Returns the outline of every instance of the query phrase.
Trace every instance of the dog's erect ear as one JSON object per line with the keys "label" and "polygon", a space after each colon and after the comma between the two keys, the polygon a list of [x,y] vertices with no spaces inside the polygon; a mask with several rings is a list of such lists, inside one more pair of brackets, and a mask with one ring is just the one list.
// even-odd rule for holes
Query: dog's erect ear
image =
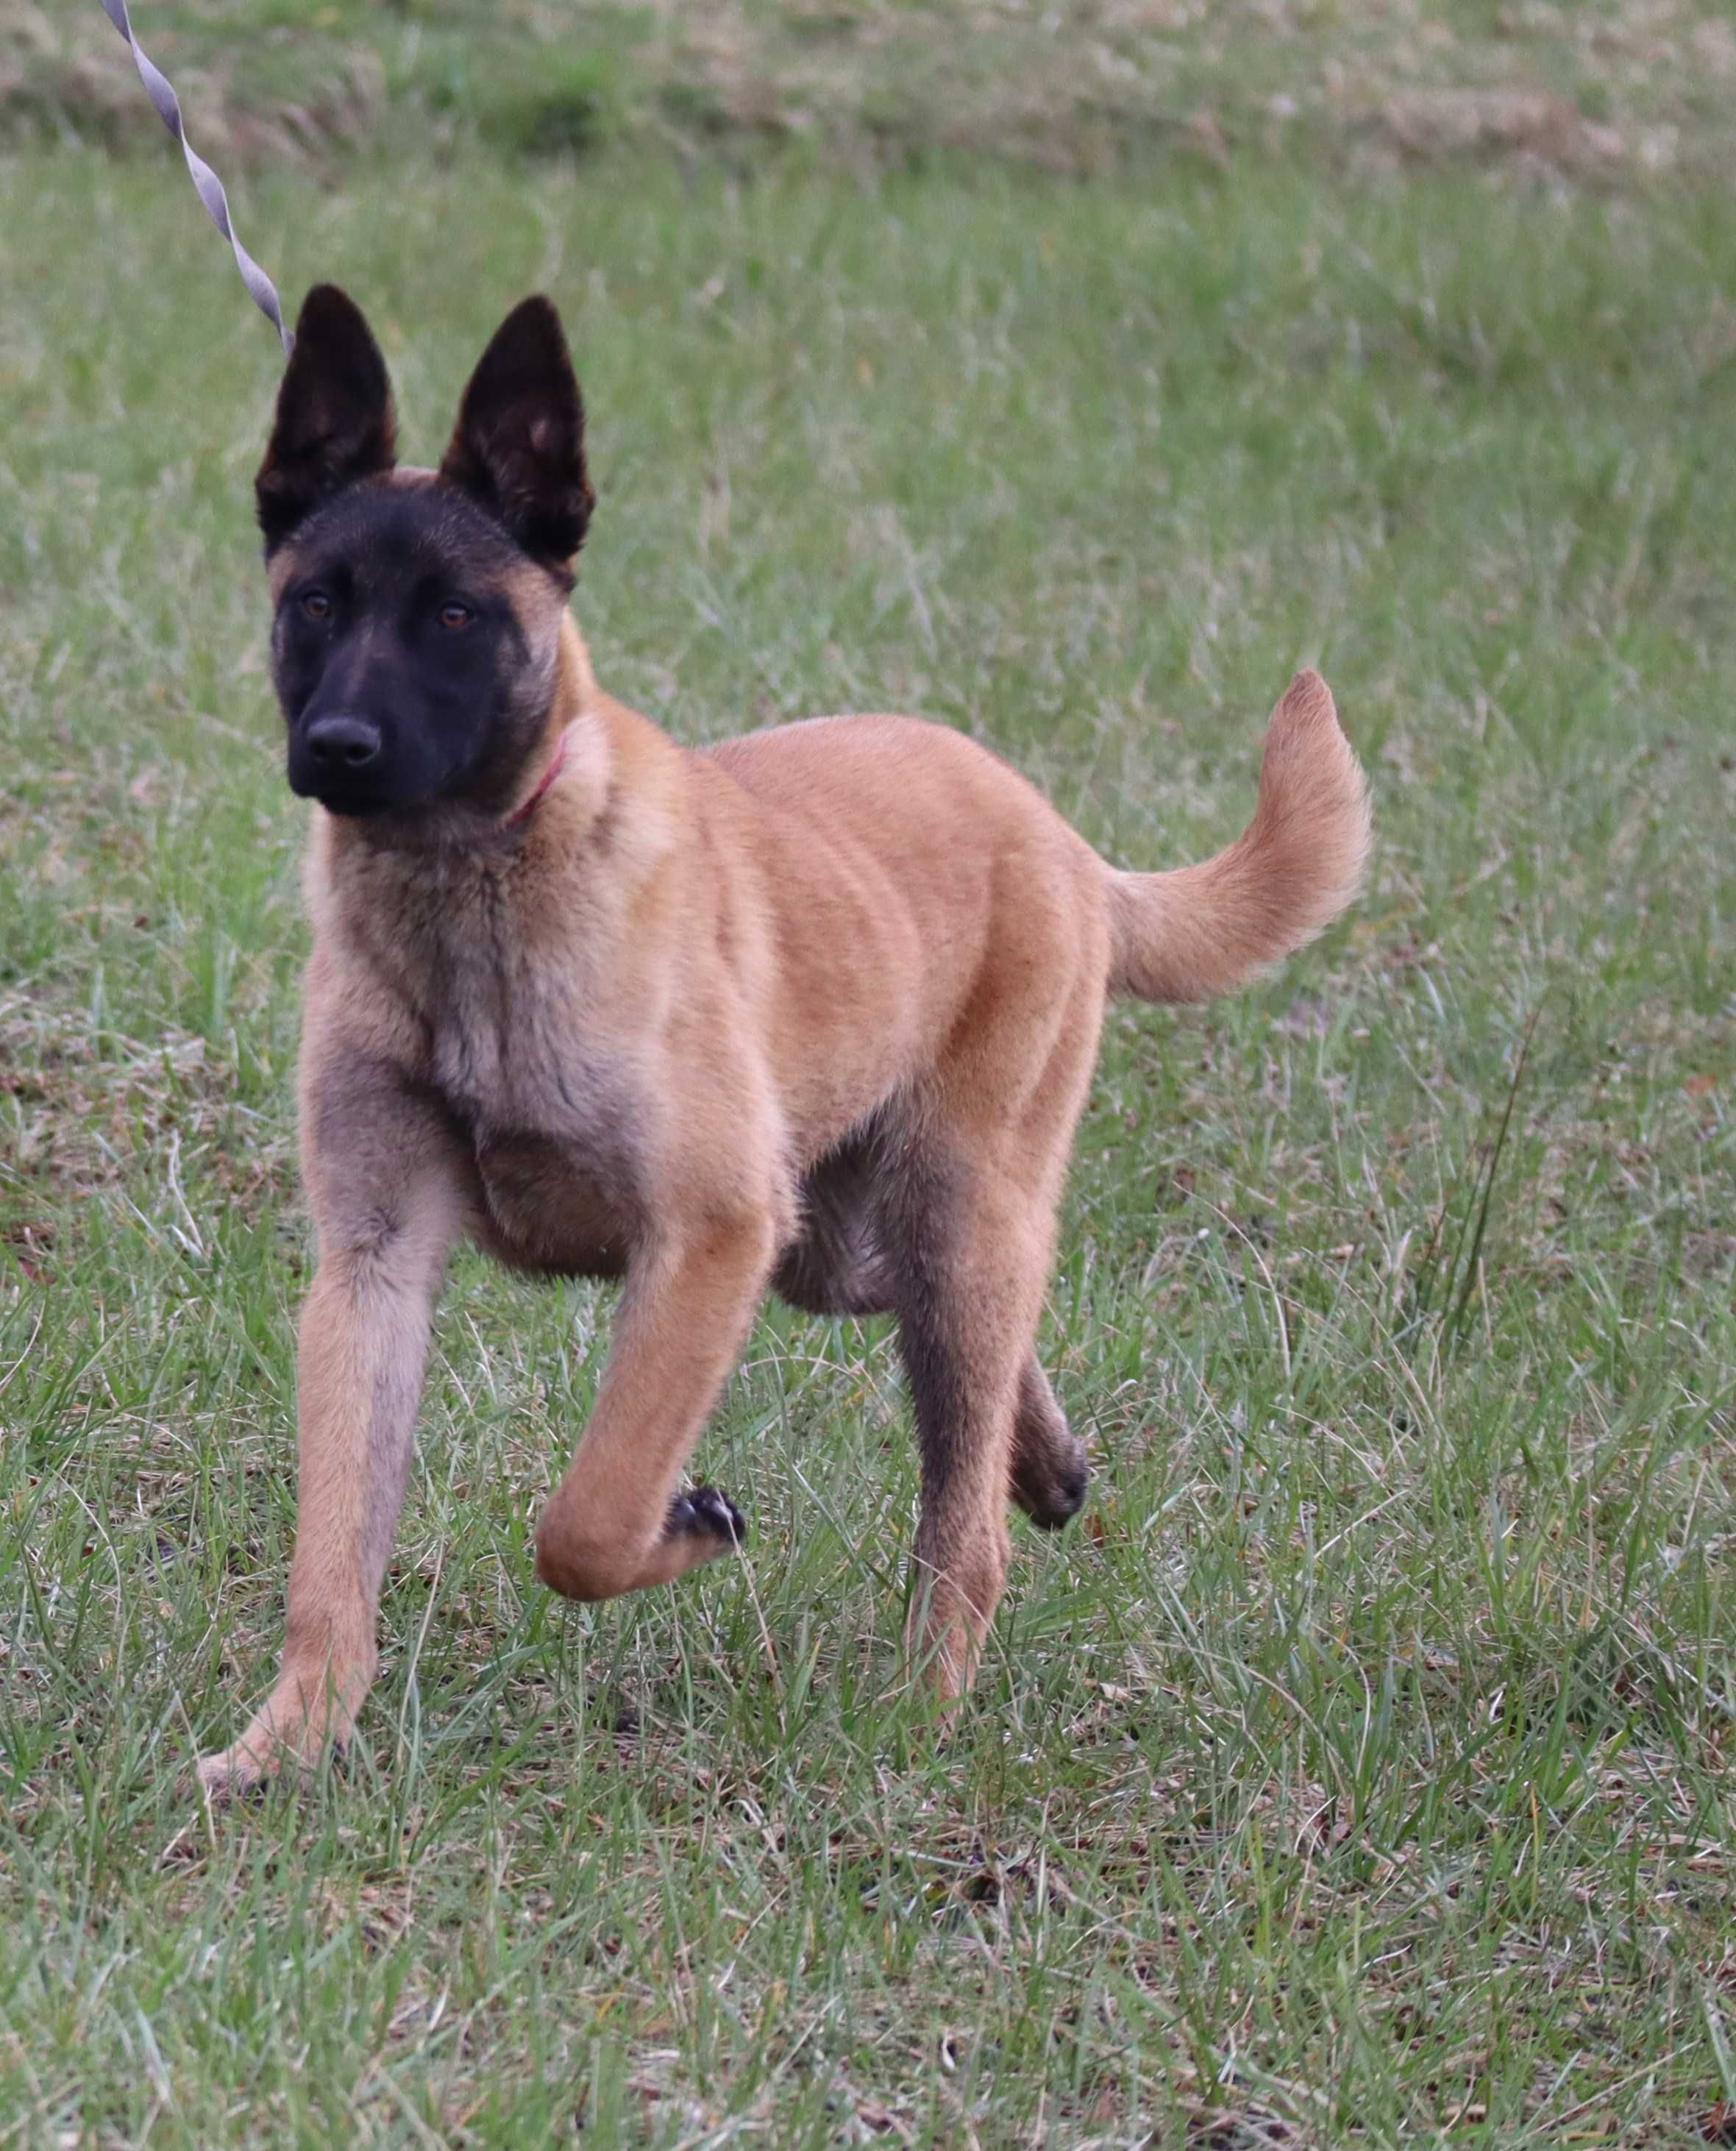
{"label": "dog's erect ear", "polygon": [[385,363],[362,312],[342,291],[330,284],[311,288],[300,311],[293,352],[280,388],[272,436],[255,483],[257,513],[268,555],[323,501],[359,479],[390,469],[394,463],[394,415]]}
{"label": "dog's erect ear", "polygon": [[594,503],[584,460],[582,401],[559,316],[551,302],[539,296],[526,299],[507,316],[486,349],[464,392],[453,434],[441,466],[441,477],[460,488],[504,524],[524,551],[551,565],[569,564],[580,548]]}

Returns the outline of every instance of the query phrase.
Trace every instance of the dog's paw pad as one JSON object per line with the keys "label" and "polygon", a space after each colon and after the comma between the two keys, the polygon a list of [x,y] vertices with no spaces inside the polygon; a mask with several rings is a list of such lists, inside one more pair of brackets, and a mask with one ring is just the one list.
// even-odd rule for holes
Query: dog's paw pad
{"label": "dog's paw pad", "polygon": [[736,1548],[746,1542],[747,1521],[731,1499],[718,1489],[706,1486],[692,1489],[674,1498],[666,1526],[670,1534],[685,1534],[719,1540]]}

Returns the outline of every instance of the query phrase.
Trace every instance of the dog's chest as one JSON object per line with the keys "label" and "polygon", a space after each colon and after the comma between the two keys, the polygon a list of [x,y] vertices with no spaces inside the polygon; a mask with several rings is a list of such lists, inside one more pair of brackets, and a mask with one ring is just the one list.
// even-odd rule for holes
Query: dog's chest
{"label": "dog's chest", "polygon": [[577,1275],[616,1276],[623,1270],[637,1232],[640,1180],[630,1106],[619,1072],[578,1055],[564,1067],[551,1072],[552,1084],[527,1079],[522,1069],[489,1100],[481,1112],[461,1116],[469,1136],[484,1207],[481,1242],[489,1251],[513,1266]]}
{"label": "dog's chest", "polygon": [[478,1237],[489,1253],[514,1266],[570,1274],[614,1276],[622,1272],[636,1231],[640,1179],[634,1087],[625,1055],[600,1049],[587,1037],[580,1010],[529,990],[504,996],[479,1020],[478,998],[433,1021],[430,1042],[431,1079],[471,1144],[484,1209]]}
{"label": "dog's chest", "polygon": [[448,868],[440,879],[426,872],[402,901],[366,911],[366,957],[381,992],[403,1011],[405,1037],[415,1036],[415,1077],[438,1096],[474,1158],[477,1240],[487,1251],[513,1266],[573,1274],[618,1275],[626,1264],[641,1213],[645,1106],[632,1051],[598,1020],[599,989],[580,935],[556,951],[540,943],[496,876]]}
{"label": "dog's chest", "polygon": [[475,1158],[486,1208],[478,1239],[486,1250],[513,1267],[574,1276],[615,1277],[623,1273],[635,1237],[637,1204],[630,1182],[618,1162],[593,1149],[524,1131],[492,1131],[475,1136]]}

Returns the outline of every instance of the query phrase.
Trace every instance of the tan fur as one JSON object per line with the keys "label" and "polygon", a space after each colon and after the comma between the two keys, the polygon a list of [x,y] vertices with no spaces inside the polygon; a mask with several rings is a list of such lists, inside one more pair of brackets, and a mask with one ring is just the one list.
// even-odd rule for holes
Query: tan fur
{"label": "tan fur", "polygon": [[524,628],[553,681],[545,748],[525,774],[526,798],[564,736],[560,773],[518,828],[457,828],[415,851],[316,810],[306,883],[314,932],[301,1081],[303,1150],[321,1259],[301,1327],[300,1511],[281,1678],[242,1739],[201,1768],[208,1786],[238,1786],[347,1734],[374,1670],[377,1600],[405,1481],[431,1312],[448,1250],[466,1236],[514,1265],[626,1278],[597,1407],[536,1531],[537,1569],[555,1590],[588,1600],[665,1582],[732,1546],[729,1531],[671,1522],[682,1469],[771,1283],[802,1305],[898,1312],[923,1442],[924,1507],[914,1547],[910,1647],[944,1699],[969,1682],[1006,1573],[1006,1499],[1060,1521],[1083,1494],[1084,1457],[1032,1353],[1070,1138],[1088,1087],[1108,990],[1177,1000],[1222,991],[1318,932],[1354,893],[1369,841],[1363,783],[1323,681],[1299,675],[1273,718],[1253,824],[1217,859],[1166,875],[1117,874],[1013,770],[956,731],[892,715],[814,720],[688,752],[596,687],[581,639],[545,577],[524,580]]}
{"label": "tan fur", "polygon": [[1330,692],[1318,673],[1298,674],[1273,714],[1265,743],[1257,813],[1248,831],[1225,851],[1203,863],[1155,874],[1111,873],[1108,881],[1112,942],[1111,990],[1164,1003],[1197,1001],[1233,991],[1263,968],[1313,939],[1354,900],[1364,878],[1370,842],[1370,823],[1362,772],[1339,726]]}

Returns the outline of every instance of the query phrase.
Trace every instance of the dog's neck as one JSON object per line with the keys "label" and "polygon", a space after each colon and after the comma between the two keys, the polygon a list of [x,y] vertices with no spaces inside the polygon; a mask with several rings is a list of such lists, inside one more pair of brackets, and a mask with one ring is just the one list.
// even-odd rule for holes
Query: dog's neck
{"label": "dog's neck", "polygon": [[527,783],[516,804],[496,824],[493,833],[502,834],[521,828],[527,823],[574,752],[574,728],[589,718],[594,729],[599,696],[585,642],[570,612],[563,612],[557,649],[554,685],[548,717],[537,750],[527,764]]}
{"label": "dog's neck", "polygon": [[[548,711],[517,788],[517,801],[506,810],[447,807],[408,835],[315,810],[303,882],[316,933],[374,914],[419,917],[463,932],[487,918],[494,930],[509,931],[521,891],[529,898],[557,855],[570,865],[582,852],[588,833],[607,811],[615,775],[609,729],[583,637],[570,615],[563,615]],[[466,890],[483,897],[474,906],[465,898]]]}

